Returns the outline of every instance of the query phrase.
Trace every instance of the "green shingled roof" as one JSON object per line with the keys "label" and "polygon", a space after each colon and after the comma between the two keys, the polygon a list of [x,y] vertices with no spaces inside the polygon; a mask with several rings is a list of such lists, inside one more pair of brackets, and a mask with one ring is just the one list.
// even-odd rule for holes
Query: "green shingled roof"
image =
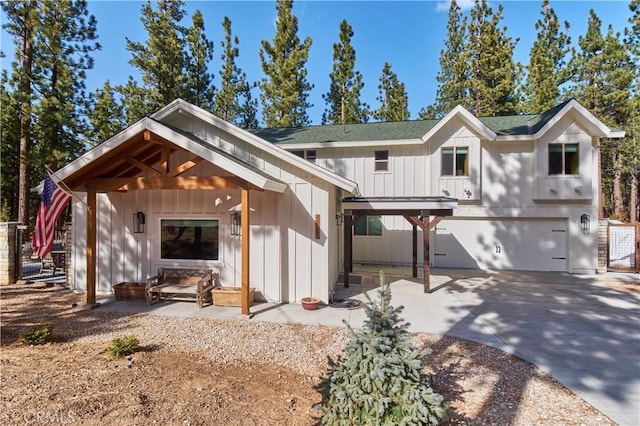
{"label": "green shingled roof", "polygon": [[[252,129],[248,131],[265,140],[281,145],[296,144],[311,144],[336,142],[398,140],[407,139],[419,139],[437,124],[439,120],[417,120],[413,121],[389,122],[377,122],[361,124],[331,125],[312,126],[296,128],[278,128]],[[524,115],[489,117],[479,118],[480,121],[498,135],[525,135],[535,133],[539,130],[566,105],[567,101],[543,113],[536,115]]]}

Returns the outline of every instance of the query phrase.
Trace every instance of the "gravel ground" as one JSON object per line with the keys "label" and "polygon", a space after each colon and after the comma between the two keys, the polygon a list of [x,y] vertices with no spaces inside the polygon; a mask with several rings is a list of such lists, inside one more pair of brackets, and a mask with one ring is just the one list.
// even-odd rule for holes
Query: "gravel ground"
{"label": "gravel ground", "polygon": [[[229,320],[132,315],[95,311],[74,311],[71,304],[81,303],[81,297],[58,287],[23,285],[0,287],[2,384],[0,394],[0,423],[5,424],[37,420],[39,415],[69,424],[106,424],[118,420],[128,424],[317,424],[318,418],[313,406],[321,398],[314,388],[327,367],[327,356],[338,357],[346,341],[344,328],[253,322],[249,320]],[[429,348],[431,352],[424,360],[425,371],[431,374],[434,387],[458,414],[452,425],[614,425],[611,420],[526,361],[492,348],[459,339],[418,333],[412,340],[418,348]],[[105,350],[112,338],[132,334],[139,339],[143,349],[133,356],[133,368],[127,369],[123,361],[109,359]],[[43,323],[54,324],[55,342],[39,347],[29,347],[20,343],[19,335],[31,327]]]}

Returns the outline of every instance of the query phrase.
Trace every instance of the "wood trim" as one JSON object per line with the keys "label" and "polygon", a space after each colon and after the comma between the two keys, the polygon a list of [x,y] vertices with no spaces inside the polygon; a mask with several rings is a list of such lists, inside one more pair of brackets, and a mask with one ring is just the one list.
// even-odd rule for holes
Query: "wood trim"
{"label": "wood trim", "polygon": [[250,315],[249,302],[250,294],[249,290],[250,284],[250,204],[249,189],[242,189],[241,192],[241,277],[241,290],[242,294],[241,311],[241,315]]}
{"label": "wood trim", "polygon": [[161,174],[162,173],[152,167],[132,157],[126,157],[126,162],[142,170],[155,176],[160,176]]}
{"label": "wood trim", "polygon": [[199,157],[196,157],[191,160],[189,160],[169,172],[169,176],[174,177],[178,176],[181,174],[194,167],[201,162],[205,160]]}
{"label": "wood trim", "polygon": [[233,177],[209,176],[189,176],[185,177],[157,176],[149,176],[147,177],[113,178],[95,179],[91,179],[91,184],[95,185],[95,189],[100,192],[111,191],[145,190],[160,189],[236,189],[245,188],[257,190],[262,190],[241,178]]}

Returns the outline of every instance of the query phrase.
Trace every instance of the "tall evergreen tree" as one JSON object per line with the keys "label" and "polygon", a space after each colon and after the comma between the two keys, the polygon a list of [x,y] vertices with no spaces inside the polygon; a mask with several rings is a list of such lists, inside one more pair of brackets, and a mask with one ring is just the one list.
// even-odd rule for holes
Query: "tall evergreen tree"
{"label": "tall evergreen tree", "polygon": [[467,67],[469,52],[465,47],[466,41],[466,17],[462,16],[461,10],[456,1],[452,0],[449,10],[447,29],[447,38],[445,42],[445,47],[440,53],[440,70],[436,78],[438,85],[436,96],[436,101],[434,105],[420,112],[420,119],[430,119],[441,118],[458,105],[468,107],[469,103],[468,97],[469,93],[469,71]]}
{"label": "tall evergreen tree", "polygon": [[518,102],[516,90],[520,65],[514,62],[513,55],[516,42],[506,35],[506,27],[500,28],[499,25],[503,18],[503,6],[499,5],[496,14],[485,0],[475,0],[475,6],[471,11],[468,26],[468,42],[465,48],[470,54],[468,63],[469,69],[469,109],[477,116],[486,116],[509,115],[516,113],[518,108]]}
{"label": "tall evergreen tree", "polygon": [[401,121],[409,119],[410,114],[408,108],[408,96],[404,84],[399,81],[396,73],[392,71],[390,63],[385,63],[382,73],[379,80],[380,82],[378,86],[379,92],[377,99],[380,103],[379,108],[373,114],[374,118],[380,121],[386,122],[391,121]]}
{"label": "tall evergreen tree", "polygon": [[90,129],[88,132],[88,139],[91,146],[95,146],[111,137],[126,128],[126,120],[122,106],[118,101],[115,91],[108,79],[104,84],[102,88],[97,89],[93,95],[93,101],[89,115]]}
{"label": "tall evergreen tree", "polygon": [[213,58],[214,50],[214,44],[206,38],[204,19],[202,13],[196,9],[192,18],[192,25],[189,29],[186,36],[187,58],[185,63],[186,87],[186,91],[188,95],[185,100],[199,107],[211,110],[213,106],[214,93],[213,80],[213,76],[208,73],[208,65]]}
{"label": "tall evergreen tree", "polygon": [[[185,72],[187,56],[185,37],[187,29],[179,24],[184,16],[184,0],[159,0],[156,4],[158,10],[153,10],[152,3],[148,0],[142,7],[142,14],[141,21],[148,36],[145,44],[126,39],[126,48],[131,54],[130,64],[137,68],[141,75],[144,89],[130,83],[127,88],[120,88],[123,95],[123,99],[127,115],[135,120],[153,112],[177,98],[189,98],[189,93],[186,89],[187,77]],[[142,115],[132,114],[128,111],[140,105],[130,105],[131,100],[126,94],[134,95],[133,101],[141,98],[145,99]]]}
{"label": "tall evergreen tree", "polygon": [[536,22],[535,27],[537,38],[530,51],[529,62],[527,69],[527,81],[524,88],[525,92],[524,110],[528,113],[537,114],[552,108],[559,103],[560,93],[560,87],[567,82],[569,76],[565,68],[567,56],[569,52],[570,38],[567,33],[569,29],[569,22],[564,22],[564,31],[560,29],[560,24],[554,10],[549,4],[549,0],[543,0],[541,18]]}
{"label": "tall evergreen tree", "polygon": [[[591,9],[586,33],[577,40],[580,50],[573,55],[571,62],[574,83],[570,93],[597,117],[609,126],[624,128],[629,113],[633,72],[636,65],[631,62],[628,48],[620,41],[620,34],[615,33],[610,25],[607,33],[604,37],[601,30],[601,21],[595,12]],[[610,209],[615,217],[624,218],[626,214],[622,192],[622,175],[624,168],[623,152],[617,140],[601,144],[602,167],[603,205],[609,197],[603,195],[610,195],[611,206],[601,205],[601,209]]]}
{"label": "tall evergreen tree", "polygon": [[292,14],[293,0],[277,0],[276,10],[277,12],[276,33],[272,43],[262,39],[262,47],[259,52],[262,68],[267,77],[260,81],[263,120],[266,127],[300,127],[309,123],[307,109],[312,106],[308,101],[309,92],[314,86],[307,81],[307,71],[305,67],[312,41],[309,36],[301,43],[298,34],[298,18]]}
{"label": "tall evergreen tree", "polygon": [[17,204],[17,208],[8,209],[17,211],[17,220],[24,224],[29,224],[30,172],[30,163],[32,136],[31,121],[33,101],[33,46],[34,37],[39,25],[38,6],[36,0],[29,0],[22,2],[4,2],[0,4],[8,21],[2,26],[14,39],[16,46],[15,58],[12,75],[9,79],[9,83],[15,87],[15,99],[18,116],[17,133],[17,139],[3,139],[4,144],[15,146],[18,162],[18,196],[9,198],[3,194],[3,200],[13,198]]}
{"label": "tall evergreen tree", "polygon": [[[89,108],[88,95],[86,91],[86,72],[94,67],[92,52],[101,48],[97,41],[97,23],[94,16],[88,14],[88,4],[86,0],[66,1],[47,0],[42,2],[42,25],[34,42],[34,47],[39,53],[34,62],[34,81],[41,96],[34,115],[38,117],[35,128],[39,143],[35,145],[39,164],[54,169],[76,157],[86,149],[85,135],[88,127],[86,116]],[[36,170],[43,169],[36,164]]]}
{"label": "tall evergreen tree", "polygon": [[[640,111],[640,67],[636,66],[634,70],[634,82],[632,86],[632,93],[629,108],[628,122],[626,128],[626,135],[628,151],[626,157],[630,175],[630,186],[629,205],[630,219],[632,223],[636,223],[640,221]],[[632,0],[628,6],[632,14],[629,20],[630,25],[625,31],[625,44],[629,47],[631,56],[632,63],[640,64],[640,0]]]}
{"label": "tall evergreen tree", "polygon": [[15,173],[6,173],[6,171],[18,171],[20,168],[19,148],[20,134],[20,105],[17,98],[19,92],[6,90],[10,87],[7,71],[3,70],[0,79],[0,129],[0,170],[4,171],[0,180],[0,221],[5,222],[15,220],[18,216],[18,202],[19,174]]}
{"label": "tall evergreen tree", "polygon": [[257,101],[251,98],[251,86],[247,81],[246,74],[236,65],[236,60],[239,55],[239,42],[238,38],[232,35],[231,20],[227,17],[225,17],[222,24],[225,32],[225,38],[221,45],[223,49],[221,56],[223,64],[219,73],[221,78],[220,87],[216,94],[213,112],[219,117],[231,122],[244,128],[253,128],[257,127],[256,111],[257,109]]}
{"label": "tall evergreen tree", "polygon": [[356,58],[355,48],[351,44],[351,39],[354,34],[353,30],[346,20],[343,20],[340,25],[339,43],[333,43],[333,69],[330,75],[330,91],[322,96],[328,107],[322,115],[322,124],[339,124],[364,123],[368,121],[368,106],[360,101],[360,93],[364,85],[362,76],[359,71],[354,71]]}
{"label": "tall evergreen tree", "polygon": [[78,155],[85,147],[84,133],[86,129],[87,97],[85,91],[86,71],[93,67],[92,52],[100,48],[96,40],[96,22],[94,17],[88,13],[87,2],[81,0],[60,2],[51,0],[1,3],[8,19],[4,27],[15,39],[18,45],[13,74],[8,80],[17,88],[17,103],[20,112],[19,141],[8,142],[19,147],[19,171],[18,220],[26,224],[30,223],[29,206],[29,183],[32,177],[38,180],[43,176],[44,166],[56,168],[62,163]]}

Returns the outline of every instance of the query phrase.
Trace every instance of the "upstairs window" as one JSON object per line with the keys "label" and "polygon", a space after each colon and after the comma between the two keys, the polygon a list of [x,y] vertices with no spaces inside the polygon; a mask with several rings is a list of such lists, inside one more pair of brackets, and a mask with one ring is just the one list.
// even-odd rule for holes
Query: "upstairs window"
{"label": "upstairs window", "polygon": [[578,166],[579,150],[578,144],[549,144],[549,175],[575,175],[579,174]]}
{"label": "upstairs window", "polygon": [[385,150],[386,151],[375,151],[375,164],[374,169],[376,172],[381,171],[389,171],[389,151]]}
{"label": "upstairs window", "polygon": [[361,236],[382,236],[382,231],[381,216],[364,216],[359,218],[354,227],[354,235]]}
{"label": "upstairs window", "polygon": [[316,163],[317,155],[316,150],[296,150],[290,152],[293,153],[293,154],[310,162],[315,163]]}
{"label": "upstairs window", "polygon": [[446,147],[442,149],[441,176],[469,176],[468,161],[468,154],[469,150],[468,147]]}

